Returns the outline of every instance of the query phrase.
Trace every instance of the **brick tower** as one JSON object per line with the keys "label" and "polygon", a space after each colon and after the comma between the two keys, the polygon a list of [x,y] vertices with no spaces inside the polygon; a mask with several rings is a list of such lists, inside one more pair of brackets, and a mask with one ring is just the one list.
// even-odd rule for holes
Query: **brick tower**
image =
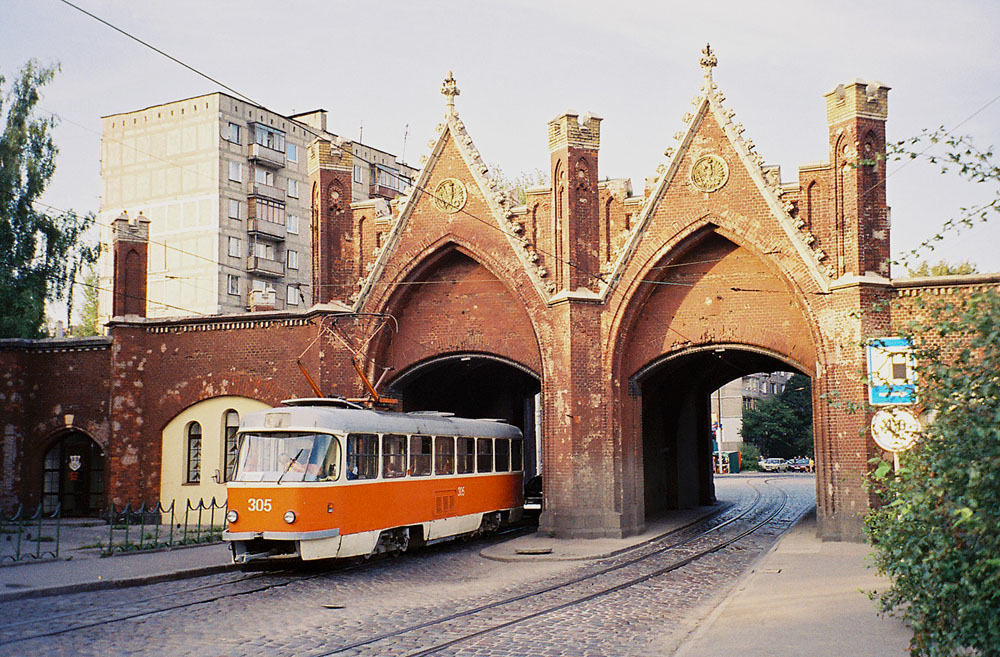
{"label": "brick tower", "polygon": [[146,317],[147,291],[146,283],[147,275],[149,231],[150,220],[141,214],[133,221],[124,212],[112,222],[113,238],[113,299],[112,316],[116,317],[128,315]]}
{"label": "brick tower", "polygon": [[350,282],[351,264],[357,259],[352,246],[357,242],[353,239],[351,217],[353,155],[350,142],[342,142],[335,145],[330,140],[317,139],[308,148],[308,168],[311,190],[312,271],[313,303],[324,303],[335,300],[347,302],[355,288]]}
{"label": "brick tower", "polygon": [[819,229],[828,236],[830,242],[826,247],[835,279],[844,276],[863,276],[869,272],[884,277],[889,277],[889,216],[885,195],[885,126],[888,108],[887,99],[889,88],[881,83],[855,80],[845,85],[839,85],[825,96],[826,100],[830,150],[832,212],[827,214],[829,225]]}
{"label": "brick tower", "polygon": [[573,291],[580,288],[597,289],[600,260],[599,232],[600,214],[598,191],[598,152],[600,144],[600,117],[585,114],[581,117],[575,113],[567,112],[548,122],[548,135],[553,191],[553,232],[555,285],[558,290]]}

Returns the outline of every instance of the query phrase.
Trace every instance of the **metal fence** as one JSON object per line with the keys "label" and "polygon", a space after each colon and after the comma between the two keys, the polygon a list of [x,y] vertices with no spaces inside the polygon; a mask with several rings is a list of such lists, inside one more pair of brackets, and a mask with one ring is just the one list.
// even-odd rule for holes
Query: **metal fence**
{"label": "metal fence", "polygon": [[219,503],[214,497],[209,501],[199,500],[193,505],[191,500],[173,501],[166,507],[162,503],[118,506],[113,505],[103,510],[98,518],[63,518],[61,506],[48,514],[39,506],[32,514],[21,505],[11,514],[0,513],[0,563],[19,562],[44,559],[70,559],[91,556],[108,556],[118,553],[169,548],[178,546],[219,542],[225,526],[226,502]]}

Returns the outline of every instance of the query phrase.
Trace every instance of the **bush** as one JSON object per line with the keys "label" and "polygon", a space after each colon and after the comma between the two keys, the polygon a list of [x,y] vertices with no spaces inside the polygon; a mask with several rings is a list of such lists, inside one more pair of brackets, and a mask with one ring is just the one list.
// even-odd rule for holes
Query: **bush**
{"label": "bush", "polygon": [[748,443],[741,443],[739,450],[740,454],[742,471],[760,471],[759,463],[760,457],[760,451],[755,445]]}
{"label": "bush", "polygon": [[[994,655],[1000,645],[1000,500],[1000,295],[993,290],[962,300],[940,303],[926,310],[929,320],[914,328],[914,343],[920,368],[919,398],[935,418],[924,429],[917,447],[901,455],[901,468],[893,475],[891,463],[879,462],[870,479],[872,490],[883,503],[868,514],[865,529],[875,550],[875,567],[892,580],[890,588],[877,597],[879,608],[907,620],[915,632],[910,647],[913,656],[937,657],[970,651],[980,655]],[[965,346],[946,354],[932,346],[935,342],[959,343]]]}

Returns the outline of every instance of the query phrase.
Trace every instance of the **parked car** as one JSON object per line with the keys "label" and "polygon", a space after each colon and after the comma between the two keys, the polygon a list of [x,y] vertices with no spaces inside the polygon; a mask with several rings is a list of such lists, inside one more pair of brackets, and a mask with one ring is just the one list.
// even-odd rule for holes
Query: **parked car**
{"label": "parked car", "polygon": [[542,475],[536,475],[527,481],[524,486],[524,500],[523,509],[525,517],[532,517],[536,518],[540,515],[542,508],[543,492]]}
{"label": "parked car", "polygon": [[778,458],[766,458],[761,463],[761,469],[766,472],[784,472],[788,470],[788,463],[784,459]]}
{"label": "parked car", "polygon": [[788,460],[788,469],[794,472],[812,472],[813,468],[811,459],[803,457]]}

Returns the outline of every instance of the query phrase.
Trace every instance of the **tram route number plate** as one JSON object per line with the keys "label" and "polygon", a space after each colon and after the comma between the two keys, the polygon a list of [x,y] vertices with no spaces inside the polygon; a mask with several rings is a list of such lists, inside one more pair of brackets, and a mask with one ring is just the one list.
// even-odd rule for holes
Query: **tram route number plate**
{"label": "tram route number plate", "polygon": [[248,498],[248,511],[255,511],[270,512],[272,508],[272,500],[269,498]]}

